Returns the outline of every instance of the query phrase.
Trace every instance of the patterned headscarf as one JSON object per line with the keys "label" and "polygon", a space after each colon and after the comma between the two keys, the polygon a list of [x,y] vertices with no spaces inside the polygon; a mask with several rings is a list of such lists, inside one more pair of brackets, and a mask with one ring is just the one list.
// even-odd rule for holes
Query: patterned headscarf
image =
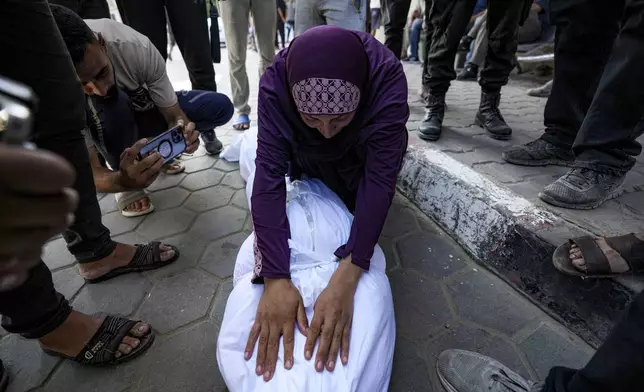
{"label": "patterned headscarf", "polygon": [[360,105],[362,94],[369,73],[369,62],[362,43],[354,33],[338,27],[330,26],[320,26],[308,30],[294,40],[288,50],[287,61],[287,73],[292,96],[298,111],[304,113],[313,115],[322,114],[340,115],[356,111]]}

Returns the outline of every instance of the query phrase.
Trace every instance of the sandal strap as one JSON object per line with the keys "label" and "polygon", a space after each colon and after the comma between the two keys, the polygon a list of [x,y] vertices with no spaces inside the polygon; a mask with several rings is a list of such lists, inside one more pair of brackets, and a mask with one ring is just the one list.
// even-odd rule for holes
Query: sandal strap
{"label": "sandal strap", "polygon": [[605,240],[610,247],[621,255],[623,259],[627,262],[630,267],[630,272],[635,273],[644,271],[644,242],[631,233],[632,234],[614,237],[606,237]]}
{"label": "sandal strap", "polygon": [[78,363],[88,365],[105,364],[113,362],[116,358],[115,355],[123,339],[136,324],[139,321],[136,321],[116,316],[106,316],[103,322],[96,333],[85,347],[73,360]]}
{"label": "sandal strap", "polygon": [[[142,244],[137,244],[135,254],[130,262],[126,267],[141,267],[153,264],[158,262],[162,259],[160,257],[161,249],[160,251],[161,242],[155,241],[144,245]],[[170,246],[168,247],[174,248]]]}
{"label": "sandal strap", "polygon": [[584,236],[568,240],[572,244],[576,244],[579,248],[585,261],[586,271],[585,271],[587,275],[598,275],[609,274],[613,272],[610,264],[606,256],[596,242],[595,238],[588,236]]}
{"label": "sandal strap", "polygon": [[122,212],[126,208],[131,204],[140,200],[142,200],[147,197],[147,193],[142,190],[137,190],[133,191],[128,191],[116,193],[115,197],[117,205]]}

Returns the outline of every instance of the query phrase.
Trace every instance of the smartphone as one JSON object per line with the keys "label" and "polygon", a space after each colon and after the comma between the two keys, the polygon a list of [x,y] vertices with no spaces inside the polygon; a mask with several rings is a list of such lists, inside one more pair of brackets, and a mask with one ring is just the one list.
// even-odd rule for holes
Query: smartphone
{"label": "smartphone", "polygon": [[183,134],[183,127],[175,126],[149,141],[139,152],[139,160],[141,160],[153,152],[158,152],[166,163],[177,157],[185,151],[186,147],[186,143]]}
{"label": "smartphone", "polygon": [[0,142],[15,145],[21,145],[27,148],[33,148],[33,144],[29,142],[32,133],[33,117],[36,108],[37,100],[32,90],[27,86],[9,79],[0,76]]}

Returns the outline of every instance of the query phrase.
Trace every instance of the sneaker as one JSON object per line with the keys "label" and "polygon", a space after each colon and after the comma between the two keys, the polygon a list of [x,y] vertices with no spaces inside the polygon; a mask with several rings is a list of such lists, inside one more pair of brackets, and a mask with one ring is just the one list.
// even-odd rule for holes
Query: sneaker
{"label": "sneaker", "polygon": [[527,95],[535,97],[548,98],[550,94],[551,93],[553,80],[550,80],[550,81],[543,85],[539,87],[533,88],[527,90]]}
{"label": "sneaker", "polygon": [[204,143],[207,154],[214,155],[219,154],[223,149],[223,145],[221,141],[217,138],[214,130],[210,131],[201,131],[201,137]]}
{"label": "sneaker", "polygon": [[463,350],[447,350],[440,354],[436,364],[437,372],[440,381],[447,392],[541,392],[543,384],[527,380],[495,360],[477,353]]}
{"label": "sneaker", "polygon": [[478,77],[478,65],[471,63],[467,63],[463,69],[458,74],[456,79],[459,80],[471,80],[476,81]]}
{"label": "sneaker", "polygon": [[539,198],[549,204],[559,207],[573,209],[592,209],[596,208],[606,201],[619,196],[623,191],[622,186],[625,179],[625,175],[617,175],[609,173],[604,173],[589,169],[581,168],[574,168],[553,183],[545,187],[543,191],[539,193]]}
{"label": "sneaker", "polygon": [[540,138],[524,145],[515,146],[503,152],[502,157],[506,162],[517,165],[528,166],[543,166],[552,165],[568,167],[572,166],[575,159],[574,154],[571,149],[567,149],[557,146]]}

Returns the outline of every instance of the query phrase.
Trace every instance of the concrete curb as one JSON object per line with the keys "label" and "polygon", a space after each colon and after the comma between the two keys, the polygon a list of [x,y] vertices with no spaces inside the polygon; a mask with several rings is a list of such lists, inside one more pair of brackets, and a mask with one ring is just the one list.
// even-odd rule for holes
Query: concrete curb
{"label": "concrete curb", "polygon": [[398,182],[399,191],[453,235],[457,241],[467,249],[477,261],[494,272],[595,348],[605,339],[613,324],[633,297],[633,292],[622,284],[613,280],[586,280],[563,275],[553,267],[551,257],[556,245],[560,245],[562,233],[567,237],[589,234],[580,228],[537,206],[506,188],[498,185],[479,173],[444,153],[430,147],[410,144]]}

